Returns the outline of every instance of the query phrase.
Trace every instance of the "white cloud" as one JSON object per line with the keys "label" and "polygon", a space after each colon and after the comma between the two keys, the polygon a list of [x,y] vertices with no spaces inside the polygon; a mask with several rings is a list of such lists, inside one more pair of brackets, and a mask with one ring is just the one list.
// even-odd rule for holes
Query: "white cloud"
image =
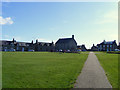
{"label": "white cloud", "polygon": [[1,15],[0,17],[0,25],[13,24],[13,19],[12,21],[11,17],[3,18]]}
{"label": "white cloud", "polygon": [[102,15],[102,13],[99,19],[97,20],[97,24],[101,24],[112,23],[117,23],[118,19],[118,10],[112,10],[108,12]]}

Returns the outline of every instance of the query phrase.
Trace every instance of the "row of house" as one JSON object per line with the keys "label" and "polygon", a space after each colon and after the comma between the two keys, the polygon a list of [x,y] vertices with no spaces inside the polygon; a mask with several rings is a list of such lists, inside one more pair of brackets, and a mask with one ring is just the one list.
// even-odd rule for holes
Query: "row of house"
{"label": "row of house", "polygon": [[35,43],[33,43],[33,39],[31,43],[27,42],[20,42],[16,41],[13,37],[13,40],[11,41],[1,40],[0,43],[0,51],[61,51],[59,50],[64,51],[69,51],[67,50],[72,51],[76,51],[77,49],[77,43],[74,38],[74,35],[72,35],[72,38],[61,38],[54,44],[53,40],[51,43],[43,42],[38,42],[38,41],[37,39]]}
{"label": "row of house", "polygon": [[3,41],[5,40],[0,41],[0,49],[3,51],[47,51],[54,50],[54,43],[53,42],[49,43],[42,42],[38,42],[38,40],[35,41],[37,42],[33,43],[33,40],[31,43],[27,42],[17,42],[17,41],[13,39],[12,41]]}
{"label": "row of house", "polygon": [[[88,49],[87,50],[84,44],[82,45],[77,45],[77,43],[74,37],[74,36],[73,34],[71,38],[61,38],[54,44],[53,40],[51,43],[43,42],[39,42],[37,39],[35,43],[33,43],[33,39],[31,42],[20,42],[16,41],[13,37],[13,40],[11,41],[1,40],[0,43],[0,51],[72,51],[70,52],[79,51],[87,51]],[[95,47],[94,43],[92,47],[91,48],[91,49],[88,50],[92,51],[113,51],[119,47],[120,47],[120,44],[118,47],[115,40],[113,41],[105,41],[105,40],[99,44],[98,43]]]}

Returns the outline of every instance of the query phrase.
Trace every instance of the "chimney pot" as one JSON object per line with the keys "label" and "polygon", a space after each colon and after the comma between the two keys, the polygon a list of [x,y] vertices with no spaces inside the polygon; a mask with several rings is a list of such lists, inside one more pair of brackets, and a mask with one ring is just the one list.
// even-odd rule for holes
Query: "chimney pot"
{"label": "chimney pot", "polygon": [[74,35],[72,35],[73,40],[74,39]]}

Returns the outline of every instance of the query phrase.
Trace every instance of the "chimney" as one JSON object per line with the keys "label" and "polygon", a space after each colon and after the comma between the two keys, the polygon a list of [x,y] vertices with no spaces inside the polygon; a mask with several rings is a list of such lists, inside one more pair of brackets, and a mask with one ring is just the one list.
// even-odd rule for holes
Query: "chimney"
{"label": "chimney", "polygon": [[13,43],[15,41],[13,37]]}
{"label": "chimney", "polygon": [[38,43],[38,39],[36,39],[36,45]]}
{"label": "chimney", "polygon": [[74,35],[72,35],[73,40],[74,39]]}
{"label": "chimney", "polygon": [[31,43],[33,44],[33,39]]}
{"label": "chimney", "polygon": [[16,41],[13,37],[13,42],[17,42]]}
{"label": "chimney", "polygon": [[54,44],[53,40],[52,43],[53,44]]}

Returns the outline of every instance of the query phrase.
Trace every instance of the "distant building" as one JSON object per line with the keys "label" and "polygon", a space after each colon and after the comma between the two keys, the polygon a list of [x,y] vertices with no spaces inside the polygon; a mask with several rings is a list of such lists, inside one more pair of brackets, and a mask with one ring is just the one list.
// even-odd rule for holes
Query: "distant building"
{"label": "distant building", "polygon": [[98,51],[98,46],[96,46],[93,44],[92,48],[91,46],[91,51]]}
{"label": "distant building", "polygon": [[25,42],[16,42],[18,41],[14,40],[14,37],[12,41],[8,41],[4,40],[0,41],[0,50],[5,51],[53,51],[55,48],[53,41],[52,43],[41,42],[38,42],[38,40],[36,40],[36,43],[33,43],[33,40],[31,43]]}
{"label": "distant building", "polygon": [[116,40],[112,41],[105,41],[105,39],[102,43],[98,44],[97,44],[99,52],[100,51],[115,51],[113,50],[117,49],[117,47]]}
{"label": "distant building", "polygon": [[87,50],[84,44],[82,45],[77,46],[78,49],[82,51],[87,51]]}
{"label": "distant building", "polygon": [[120,51],[120,41],[119,44],[117,47],[117,49],[119,49]]}
{"label": "distant building", "polygon": [[61,50],[65,50],[64,51],[66,50],[75,51],[77,50],[77,43],[74,38],[74,35],[72,35],[72,38],[62,38],[58,40],[55,44],[55,48],[57,51]]}
{"label": "distant building", "polygon": [[112,41],[105,41],[105,40],[96,46],[93,43],[93,46],[91,47],[92,48],[87,50],[85,46],[86,45],[81,45],[77,46],[77,43],[75,39],[74,40],[74,35],[72,35],[72,38],[61,38],[54,44],[53,40],[51,43],[43,42],[38,42],[38,41],[37,39],[35,43],[34,44],[32,39],[32,42],[20,42],[16,41],[13,37],[13,40],[11,41],[1,40],[0,43],[0,51],[70,51],[72,52],[81,50],[79,51],[115,51],[116,49],[120,49],[120,42],[118,46],[117,47],[116,40]]}
{"label": "distant building", "polygon": [[54,43],[53,42],[51,43],[42,42],[38,42],[38,41],[37,39],[35,44],[34,42],[34,50],[37,51],[54,51],[55,49]]}

